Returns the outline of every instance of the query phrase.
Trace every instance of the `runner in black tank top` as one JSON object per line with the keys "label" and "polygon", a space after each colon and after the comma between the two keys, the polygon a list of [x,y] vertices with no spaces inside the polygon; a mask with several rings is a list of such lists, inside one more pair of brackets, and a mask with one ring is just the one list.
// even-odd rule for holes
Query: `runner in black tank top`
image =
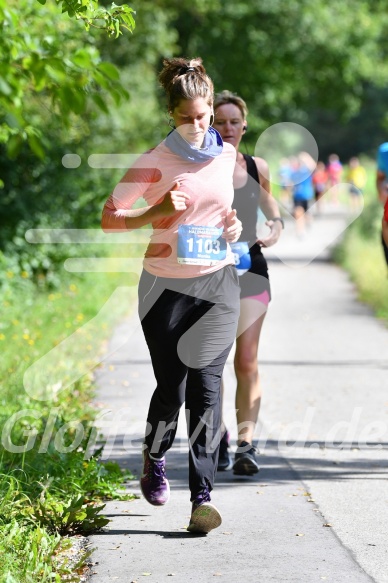
{"label": "runner in black tank top", "polygon": [[[243,230],[238,243],[234,247],[236,265],[240,286],[240,314],[234,361],[234,367],[237,379],[236,398],[236,414],[238,430],[237,447],[233,464],[228,451],[229,443],[229,434],[226,429],[220,444],[218,470],[227,470],[233,466],[234,473],[240,475],[252,475],[260,470],[255,455],[256,450],[252,443],[260,407],[261,393],[258,364],[258,350],[260,334],[270,296],[267,264],[260,247],[273,245],[279,238],[282,227],[282,221],[277,203],[271,194],[267,163],[261,158],[243,155],[239,150],[241,139],[247,128],[246,118],[247,110],[245,102],[238,96],[226,90],[216,96],[214,103],[215,118],[213,126],[220,133],[224,141],[231,143],[236,149],[236,163],[234,175],[235,195],[233,206],[242,222]],[[259,240],[256,232],[259,207],[267,219],[266,224],[270,230],[269,234]]]}
{"label": "runner in black tank top", "polygon": [[257,296],[266,291],[270,300],[270,288],[267,263],[260,246],[256,241],[257,217],[260,204],[260,181],[258,171],[254,160],[250,155],[243,154],[247,167],[248,178],[246,183],[243,187],[235,189],[234,194],[233,208],[237,210],[237,215],[242,222],[243,230],[239,240],[248,242],[252,266],[247,272],[262,276],[265,280],[261,278],[251,278],[245,274],[240,275],[239,279],[241,292],[240,293],[241,298],[253,296]]}

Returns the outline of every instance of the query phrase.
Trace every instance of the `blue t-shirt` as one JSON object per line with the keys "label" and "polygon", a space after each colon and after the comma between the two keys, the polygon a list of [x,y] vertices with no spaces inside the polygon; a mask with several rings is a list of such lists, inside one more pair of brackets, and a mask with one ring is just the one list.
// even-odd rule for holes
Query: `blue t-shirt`
{"label": "blue t-shirt", "polygon": [[314,191],[312,179],[312,173],[307,167],[303,166],[296,170],[292,173],[293,191],[293,195],[295,199],[300,200],[310,200],[314,195]]}
{"label": "blue t-shirt", "polygon": [[381,144],[378,149],[377,160],[377,166],[378,170],[384,172],[384,173],[388,179],[388,142],[384,142],[386,143]]}

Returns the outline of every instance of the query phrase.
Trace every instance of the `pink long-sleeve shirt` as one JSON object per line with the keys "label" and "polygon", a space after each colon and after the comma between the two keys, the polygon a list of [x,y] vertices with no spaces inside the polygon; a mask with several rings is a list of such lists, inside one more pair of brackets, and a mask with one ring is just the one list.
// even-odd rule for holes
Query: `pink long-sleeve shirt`
{"label": "pink long-sleeve shirt", "polygon": [[229,245],[227,245],[226,257],[210,265],[195,265],[179,263],[177,255],[178,231],[179,225],[191,225],[221,228],[225,226],[226,215],[230,212],[234,194],[233,185],[233,173],[236,157],[236,151],[232,145],[224,142],[222,154],[203,163],[187,161],[172,152],[163,142],[154,149],[140,156],[135,163],[128,171],[105,203],[102,215],[102,229],[107,232],[128,230],[125,223],[125,214],[139,198],[143,198],[149,207],[159,203],[167,192],[172,189],[175,182],[180,182],[179,190],[189,194],[188,209],[170,216],[152,222],[153,232],[143,262],[144,268],[150,273],[159,277],[178,278],[189,278],[214,272],[228,264],[234,264],[234,258]]}

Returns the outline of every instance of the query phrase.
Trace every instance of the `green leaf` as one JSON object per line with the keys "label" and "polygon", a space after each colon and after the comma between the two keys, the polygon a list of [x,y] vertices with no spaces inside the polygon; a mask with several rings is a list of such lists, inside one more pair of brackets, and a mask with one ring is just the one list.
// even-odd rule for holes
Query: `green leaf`
{"label": "green leaf", "polygon": [[46,72],[44,68],[42,68],[32,71],[34,77],[35,89],[38,92],[42,91],[46,86],[48,83]]}
{"label": "green leaf", "polygon": [[64,70],[62,65],[59,65],[59,66],[54,63],[51,64],[46,66],[47,80],[51,80],[59,84],[63,83],[67,78],[67,76]]}
{"label": "green leaf", "polygon": [[123,12],[121,13],[120,17],[125,24],[126,26],[127,24],[128,29],[132,31],[135,27],[136,26],[135,21],[132,15],[133,12],[135,15],[135,11],[129,7],[125,6],[121,8],[123,8]]}
{"label": "green leaf", "polygon": [[7,144],[7,153],[10,159],[14,159],[17,157],[21,150],[23,145],[23,139],[21,135],[20,134],[16,134],[16,135],[11,136]]}
{"label": "green leaf", "polygon": [[90,53],[86,50],[85,49],[81,49],[77,51],[71,59],[73,63],[77,66],[81,68],[90,69],[94,66]]}
{"label": "green leaf", "polygon": [[100,71],[109,78],[113,80],[119,80],[120,76],[119,72],[115,66],[111,63],[107,62],[103,62],[98,65],[98,70]]}
{"label": "green leaf", "polygon": [[118,38],[121,33],[120,28],[120,22],[117,20],[115,20],[114,23],[115,31],[116,33],[115,38]]}
{"label": "green leaf", "polygon": [[37,157],[38,157],[43,160],[45,156],[45,151],[43,147],[42,143],[39,138],[35,135],[29,135],[28,138],[28,143],[31,149]]}
{"label": "green leaf", "polygon": [[113,90],[112,89],[111,94],[117,106],[120,105],[121,101],[122,101],[122,97],[119,91],[115,90]]}
{"label": "green leaf", "polygon": [[100,94],[96,93],[95,92],[92,96],[93,101],[96,103],[96,104],[103,112],[108,114],[109,112],[109,110],[105,102],[102,98]]}
{"label": "green leaf", "polygon": [[109,90],[111,85],[107,77],[102,74],[97,70],[95,70],[92,74],[94,79],[99,85],[105,89]]}
{"label": "green leaf", "polygon": [[7,96],[8,96],[12,93],[12,89],[8,83],[1,77],[0,78],[0,93],[2,93]]}
{"label": "green leaf", "polygon": [[64,86],[58,91],[58,95],[60,99],[66,107],[75,113],[80,114],[84,113],[86,105],[86,97],[84,93],[73,89],[68,86]]}
{"label": "green leaf", "polygon": [[130,96],[128,91],[121,86],[122,85],[117,85],[115,88],[110,91],[110,93],[115,101],[116,105],[120,105],[120,103],[124,100],[128,100]]}

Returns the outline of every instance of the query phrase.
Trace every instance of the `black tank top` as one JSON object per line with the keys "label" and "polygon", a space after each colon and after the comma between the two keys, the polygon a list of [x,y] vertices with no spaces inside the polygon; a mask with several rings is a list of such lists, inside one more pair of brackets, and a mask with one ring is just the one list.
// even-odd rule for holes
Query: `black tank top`
{"label": "black tank top", "polygon": [[256,242],[257,214],[260,196],[260,183],[258,171],[254,160],[250,155],[243,154],[247,167],[247,174],[255,180],[248,179],[246,184],[242,187],[234,190],[234,199],[232,207],[237,211],[237,217],[241,220],[243,228],[239,241],[247,241],[252,243]]}

